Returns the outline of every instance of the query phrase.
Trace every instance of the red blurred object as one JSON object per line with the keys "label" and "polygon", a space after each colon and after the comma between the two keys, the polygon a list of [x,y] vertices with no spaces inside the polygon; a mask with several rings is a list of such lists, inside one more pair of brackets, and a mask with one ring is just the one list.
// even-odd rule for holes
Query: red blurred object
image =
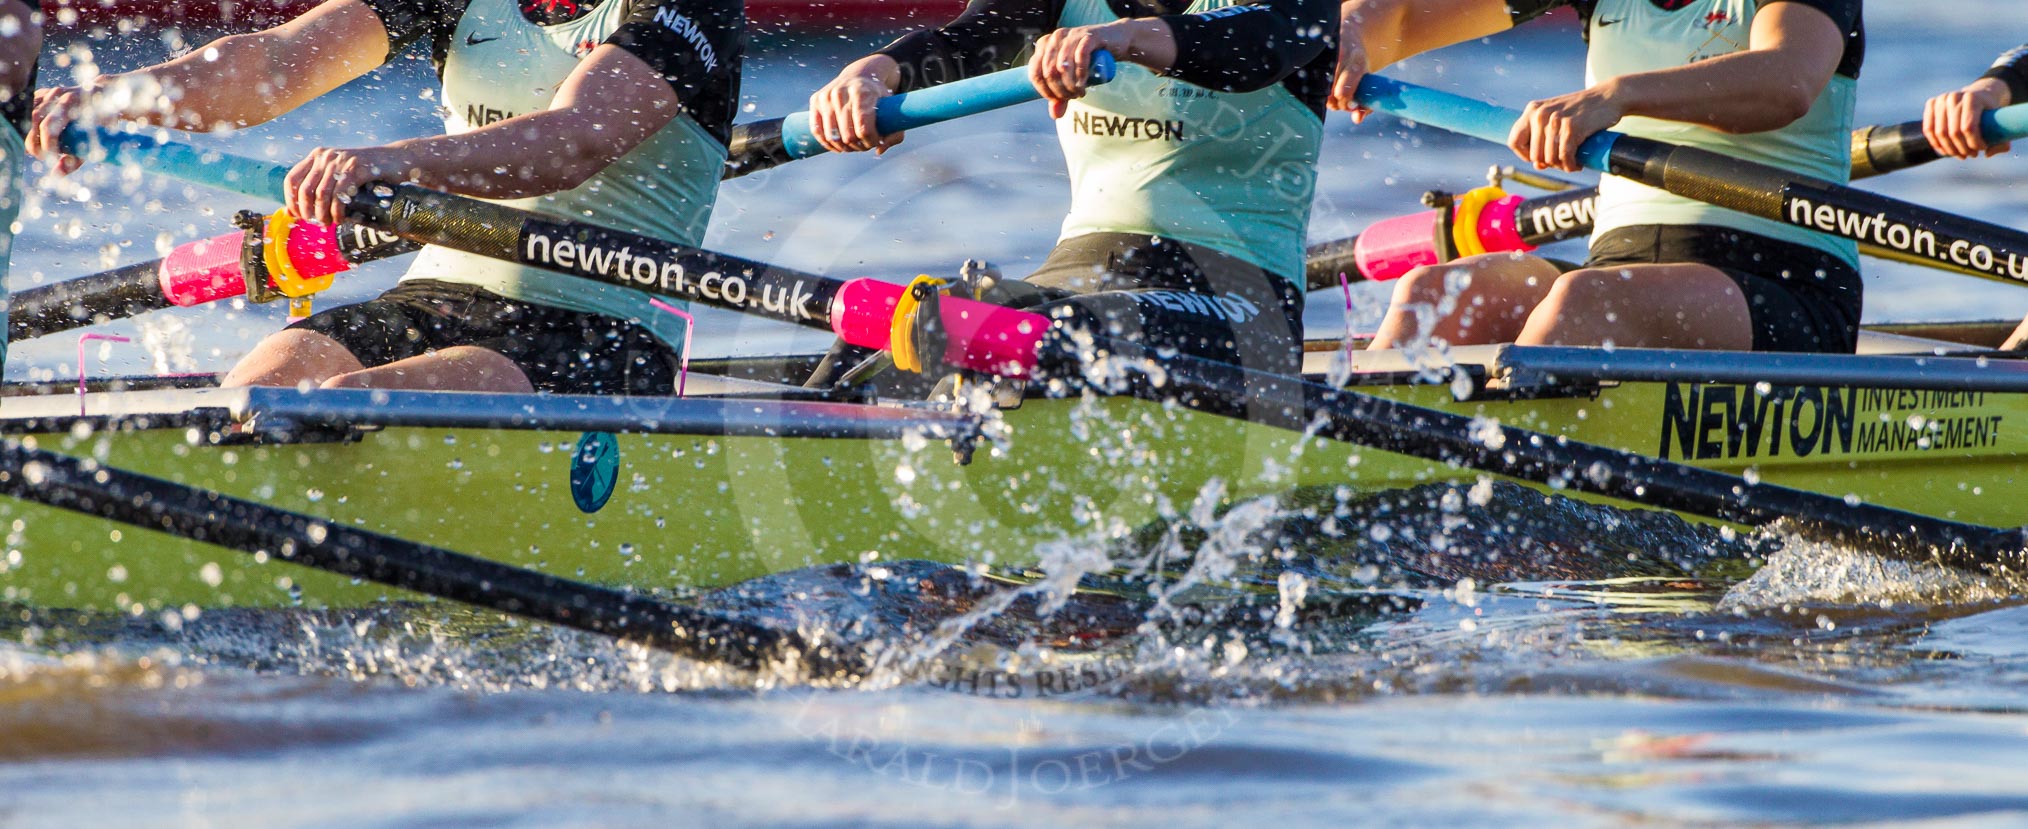
{"label": "red blurred object", "polygon": [[[277,24],[313,7],[318,0],[45,0],[41,7],[56,27],[117,26],[123,19],[139,26],[168,24],[226,26],[239,29]],[[748,14],[758,28],[811,24],[891,28],[919,25],[951,18],[963,8],[964,0],[747,0]]]}

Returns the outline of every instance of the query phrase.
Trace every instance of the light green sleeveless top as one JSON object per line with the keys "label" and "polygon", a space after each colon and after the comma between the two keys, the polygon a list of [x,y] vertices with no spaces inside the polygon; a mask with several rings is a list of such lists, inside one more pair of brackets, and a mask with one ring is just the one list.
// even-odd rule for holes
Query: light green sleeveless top
{"label": "light green sleeveless top", "polygon": [[[459,23],[442,70],[446,132],[456,134],[521,114],[547,109],[557,90],[582,59],[622,23],[629,4],[608,0],[578,19],[545,28],[527,21],[516,8],[516,0],[472,0]],[[655,134],[577,188],[543,196],[499,202],[563,219],[578,220],[688,245],[701,242],[726,159],[726,148],[686,114],[679,114]],[[682,346],[684,331],[683,319],[649,306],[650,295],[634,289],[599,283],[434,246],[424,248],[403,279],[433,279],[474,285],[516,300],[638,321],[674,349]]]}
{"label": "light green sleeveless top", "polygon": [[[1757,4],[1754,0],[1697,0],[1681,10],[1663,11],[1648,0],[1600,0],[1590,20],[1587,85],[1623,75],[1669,68],[1745,50]],[[1614,129],[1628,134],[1670,143],[1693,146],[1838,183],[1849,182],[1850,143],[1856,87],[1855,79],[1835,74],[1804,117],[1781,129],[1738,136],[1687,123],[1639,117],[1624,118]],[[1774,221],[1722,209],[1611,175],[1601,179],[1595,233],[1632,225],[1705,224],[1733,228],[1826,251],[1856,265],[1857,244]]]}
{"label": "light green sleeveless top", "polygon": [[[1092,88],[1057,124],[1073,187],[1072,204],[1060,238],[1104,232],[1148,234],[1209,247],[1299,283],[1303,277],[1305,236],[1314,190],[1323,127],[1316,115],[1280,84],[1249,93],[1218,93],[1123,62],[1114,82]],[[1119,20],[1103,0],[1069,0],[1058,25],[1067,27],[1099,24]],[[1188,11],[1197,13],[1234,5],[1233,0],[1198,0]]]}

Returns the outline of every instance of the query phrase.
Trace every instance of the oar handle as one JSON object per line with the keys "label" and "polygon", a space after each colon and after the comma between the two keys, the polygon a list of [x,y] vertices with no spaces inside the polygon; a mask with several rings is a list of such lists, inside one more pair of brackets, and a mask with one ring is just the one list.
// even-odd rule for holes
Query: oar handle
{"label": "oar handle", "polygon": [[[1354,97],[1364,106],[1407,120],[1439,125],[1444,129],[1504,146],[1521,112],[1471,98],[1369,74],[1361,80]],[[1578,159],[1584,167],[1607,173],[1610,147],[1623,134],[1602,130],[1585,141],[1578,150]]]}
{"label": "oar handle", "polygon": [[[884,136],[1040,99],[1024,68],[1016,68],[882,98],[876,104],[875,127]],[[727,178],[735,177],[826,152],[810,127],[810,112],[802,111],[781,118],[735,126],[728,159]],[[1110,53],[1102,50],[1093,54],[1091,85],[1109,83],[1117,75],[1117,63]]]}
{"label": "oar handle", "polygon": [[[147,135],[85,128],[73,123],[65,129],[60,138],[63,151],[81,158],[139,165],[153,172],[172,176],[222,190],[279,202],[286,201],[284,182],[289,169],[273,163],[217,151],[203,149],[177,142],[166,142]],[[104,151],[99,159],[95,150]]]}

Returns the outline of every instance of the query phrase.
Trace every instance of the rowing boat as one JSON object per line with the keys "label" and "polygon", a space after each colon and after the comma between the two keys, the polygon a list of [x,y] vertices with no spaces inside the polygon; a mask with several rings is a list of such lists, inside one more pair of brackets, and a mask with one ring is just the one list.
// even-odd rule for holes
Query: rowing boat
{"label": "rowing boat", "polygon": [[[834,333],[848,344],[969,372],[959,403],[924,403],[901,388],[802,390],[808,358],[720,362],[680,399],[221,389],[132,381],[71,397],[54,388],[17,388],[0,419],[0,480],[10,545],[0,565],[0,602],[135,613],[291,603],[345,605],[405,597],[403,589],[757,669],[790,660],[838,677],[864,676],[877,654],[827,636],[755,623],[646,595],[721,585],[788,568],[902,557],[1076,574],[1104,564],[1093,546],[1186,516],[1200,524],[1222,506],[1295,492],[1305,511],[1395,487],[1508,476],[1546,488],[1756,527],[1787,519],[1801,536],[1984,573],[2021,570],[2028,530],[2007,498],[2022,448],[2009,425],[2028,390],[2019,356],[1983,350],[1993,331],[1957,342],[1869,334],[1858,356],[1496,347],[1417,355],[1319,350],[1300,378],[1152,352],[1126,338],[1056,331],[1049,318],[917,284],[838,279],[397,183],[356,193],[351,218],[395,236]],[[1601,136],[1586,160],[1665,154],[1713,182],[1739,178],[1776,199],[1791,191],[1911,217],[1923,232],[2005,257],[2028,257],[2028,238],[2015,231],[1662,145]],[[279,200],[285,168],[129,133],[71,129],[65,145],[221,189]],[[1429,114],[1482,135],[1511,112],[1368,76],[1361,99],[1378,109]],[[103,286],[122,315],[161,306],[117,278]],[[215,273],[253,293],[271,288],[246,258]],[[101,313],[82,297],[63,301],[53,331]],[[756,138],[789,150],[796,115]]]}
{"label": "rowing boat", "polygon": [[[821,394],[790,385],[809,361],[741,359],[701,365],[682,399],[330,390],[188,388],[189,382],[121,381],[82,394],[52,386],[14,385],[0,410],[0,437],[354,526],[576,579],[656,590],[706,589],[798,567],[906,558],[1004,569],[1037,564],[1055,542],[1101,543],[1204,504],[1222,507],[1303,487],[1342,486],[1341,497],[1445,480],[1470,485],[1484,476],[1473,470],[1306,436],[1263,418],[1233,418],[1130,398],[1025,399],[983,412],[957,412],[942,404]],[[2028,524],[2028,508],[2014,498],[2028,444],[2028,363],[1991,356],[1935,356],[1959,344],[1875,332],[1861,356],[1781,355],[1502,346],[1453,350],[1454,367],[1431,373],[1397,352],[1359,352],[1348,381],[1360,391],[1552,435],[1960,521],[2000,525]],[[0,600],[33,606],[125,611],[283,605],[351,606],[402,595],[387,589],[11,499],[1,502]],[[1308,360],[1320,377],[1340,355],[1325,343]]]}

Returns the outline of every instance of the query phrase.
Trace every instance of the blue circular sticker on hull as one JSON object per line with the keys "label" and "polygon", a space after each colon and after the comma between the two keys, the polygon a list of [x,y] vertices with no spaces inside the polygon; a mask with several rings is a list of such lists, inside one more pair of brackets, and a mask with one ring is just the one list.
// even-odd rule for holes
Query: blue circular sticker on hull
{"label": "blue circular sticker on hull", "polygon": [[603,432],[587,432],[582,434],[573,453],[569,476],[570,489],[577,507],[584,513],[595,513],[605,505],[612,494],[617,480],[619,449],[615,435]]}

